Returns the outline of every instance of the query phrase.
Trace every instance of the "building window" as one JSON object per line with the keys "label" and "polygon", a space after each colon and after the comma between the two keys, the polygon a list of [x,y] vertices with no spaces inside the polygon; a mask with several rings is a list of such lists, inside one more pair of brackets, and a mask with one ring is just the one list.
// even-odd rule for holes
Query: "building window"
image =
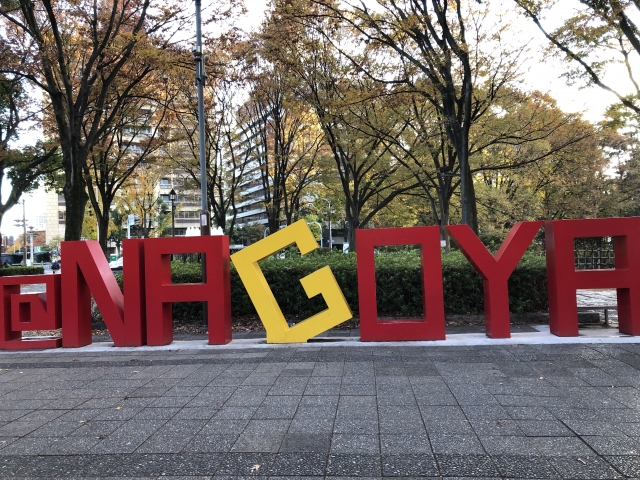
{"label": "building window", "polygon": [[160,181],[160,187],[163,188],[169,188],[171,187],[171,183],[169,178],[162,178]]}
{"label": "building window", "polygon": [[60,211],[59,210],[58,215],[59,220],[66,220],[66,211]]}

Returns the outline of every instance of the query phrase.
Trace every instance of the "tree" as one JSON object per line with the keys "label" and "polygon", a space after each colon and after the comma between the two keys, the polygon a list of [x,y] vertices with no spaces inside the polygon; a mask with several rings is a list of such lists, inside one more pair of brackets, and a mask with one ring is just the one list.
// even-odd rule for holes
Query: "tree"
{"label": "tree", "polygon": [[138,216],[140,223],[133,228],[135,235],[141,238],[147,238],[159,236],[171,222],[170,209],[156,193],[156,188],[163,173],[163,165],[155,165],[141,164],[136,170],[128,182],[123,185],[117,208],[128,215],[133,214]]}
{"label": "tree", "polygon": [[[298,5],[293,11],[287,9],[291,6],[283,2],[270,19],[270,30],[265,31],[270,39],[268,51],[271,59],[276,58],[299,78],[299,94],[313,111],[322,130],[324,143],[328,146],[328,155],[333,161],[330,169],[324,164],[320,177],[328,188],[336,184],[335,194],[344,199],[346,221],[348,225],[348,240],[351,250],[355,252],[355,231],[367,225],[376,215],[393,201],[416,187],[403,166],[397,162],[383,141],[384,135],[378,131],[383,130],[388,134],[392,126],[385,104],[386,87],[362,74],[362,67],[354,65],[339,54],[338,50],[323,36],[314,33],[322,28],[316,24],[314,28],[305,28],[298,20],[308,13],[307,6]],[[334,43],[348,33],[332,27],[331,32]],[[364,68],[374,69],[373,61]],[[345,43],[354,40],[350,37]]]}
{"label": "tree", "polygon": [[[242,82],[236,58],[243,54],[237,52],[238,45],[230,39],[222,39],[220,45],[211,42],[208,50],[216,52],[217,63],[209,74],[204,88],[205,118],[205,157],[207,184],[206,191],[214,225],[222,227],[226,234],[233,236],[237,211],[238,189],[243,180],[252,150],[252,145],[246,142],[247,134],[246,125],[242,125],[238,118],[239,98],[241,94]],[[178,94],[172,99],[170,133],[173,145],[165,152],[175,165],[185,171],[194,185],[200,186],[199,142],[198,129],[198,114],[196,92],[192,81],[185,79],[184,70],[176,70],[174,80],[178,85]]]}
{"label": "tree", "polygon": [[[461,201],[462,221],[477,231],[477,216],[474,188],[469,157],[469,132],[474,121],[483,114],[505,84],[513,79],[517,70],[517,57],[522,48],[507,49],[501,38],[507,33],[504,27],[485,31],[489,7],[459,0],[443,3],[438,0],[408,0],[401,2],[378,0],[372,4],[362,1],[335,3],[331,0],[313,0],[315,4],[327,10],[335,19],[348,25],[364,39],[360,44],[365,51],[365,55],[357,55],[344,48],[339,49],[368,76],[384,84],[403,84],[424,97],[435,109],[442,120],[445,133],[454,150],[460,176],[459,184]],[[395,75],[381,75],[367,68],[365,58],[375,55],[382,55],[397,63],[398,69]],[[481,52],[481,46],[497,51],[497,56],[493,57]],[[334,31],[323,30],[330,40]],[[484,86],[482,95],[478,95],[480,85]]]}
{"label": "tree", "polygon": [[[566,75],[571,80],[583,80],[589,85],[595,85],[615,95],[622,104],[636,114],[640,115],[640,88],[635,77],[633,65],[640,56],[640,32],[633,19],[640,11],[640,2],[633,0],[579,0],[583,8],[575,11],[574,15],[564,21],[562,26],[550,32],[542,25],[544,13],[551,11],[558,2],[554,0],[514,0],[522,13],[531,19],[554,48],[572,65]],[[630,87],[634,93],[627,94],[612,85],[605,77],[607,69],[614,62],[623,65],[626,70]]]}
{"label": "tree", "polygon": [[[56,170],[60,165],[59,159],[57,155],[58,147],[54,143],[38,141],[33,145],[22,148],[16,148],[11,145],[19,139],[21,131],[36,118],[39,112],[28,100],[25,91],[24,84],[18,76],[9,76],[0,74],[0,227],[5,213],[17,204],[23,194],[37,188],[39,179],[45,175]],[[10,185],[8,195],[3,191],[4,179],[9,179]],[[2,201],[3,196],[6,200]]]}
{"label": "tree", "polygon": [[107,251],[107,241],[109,236],[111,207],[122,187],[134,173],[139,165],[146,163],[160,164],[171,140],[165,133],[165,121],[171,96],[168,76],[159,78],[151,76],[138,84],[123,104],[119,114],[91,150],[87,160],[83,167],[88,196],[96,218],[98,233],[97,237],[105,255]]}
{"label": "tree", "polygon": [[[130,0],[125,2],[114,0],[98,3],[88,0],[81,0],[74,2],[46,0],[36,3],[26,0],[15,0],[2,3],[0,14],[4,20],[5,34],[0,39],[0,53],[4,60],[0,73],[16,75],[42,91],[49,108],[45,116],[46,128],[60,144],[65,175],[64,194],[66,205],[66,221],[65,238],[70,241],[80,239],[87,198],[84,166],[93,149],[118,118],[133,89],[148,76],[161,69],[164,61],[160,53],[171,48],[175,41],[174,36],[186,24],[188,3],[173,1]],[[213,17],[227,10],[227,5],[217,4]]]}

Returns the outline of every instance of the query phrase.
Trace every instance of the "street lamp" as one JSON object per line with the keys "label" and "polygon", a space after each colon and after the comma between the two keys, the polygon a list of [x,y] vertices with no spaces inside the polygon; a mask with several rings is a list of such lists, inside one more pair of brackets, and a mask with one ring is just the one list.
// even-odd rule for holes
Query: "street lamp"
{"label": "street lamp", "polygon": [[171,203],[172,226],[171,233],[172,231],[172,237],[176,236],[175,235],[175,210],[176,208],[175,203],[177,200],[177,195],[173,188],[172,188],[169,194],[169,196]]}
{"label": "street lamp", "polygon": [[23,216],[22,220],[14,220],[15,226],[18,227],[22,226],[24,228],[23,241],[24,245],[23,246],[24,253],[23,254],[23,258],[20,265],[26,266],[27,250],[27,240],[26,229],[27,231],[26,222],[26,217],[25,202],[23,199],[22,203],[23,207]]}
{"label": "street lamp", "polygon": [[34,229],[33,225],[28,227],[30,236],[31,254],[31,266],[35,265],[34,264],[34,248],[33,235]]}

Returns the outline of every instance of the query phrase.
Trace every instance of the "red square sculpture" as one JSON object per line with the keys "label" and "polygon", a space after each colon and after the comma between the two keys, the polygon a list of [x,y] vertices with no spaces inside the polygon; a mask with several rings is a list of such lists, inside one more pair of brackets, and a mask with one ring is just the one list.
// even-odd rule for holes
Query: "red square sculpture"
{"label": "red square sculpture", "polygon": [[[552,333],[559,336],[578,336],[578,323],[576,289],[593,289],[616,288],[620,332],[635,336],[640,335],[640,217],[621,218],[549,221],[545,223],[550,328]],[[615,260],[615,268],[608,270],[586,270],[576,271],[574,260],[574,239],[584,237],[613,237]]]}
{"label": "red square sculpture", "polygon": [[[356,231],[360,327],[361,341],[388,341],[445,340],[445,328],[440,237],[440,227],[413,227],[411,228],[365,229]],[[379,246],[404,245],[415,245],[421,245],[421,263],[422,267],[424,318],[405,320],[379,321],[377,311],[375,270],[374,263],[374,247]]]}
{"label": "red square sculpture", "polygon": [[502,244],[495,256],[490,253],[468,225],[458,225],[446,227],[449,232],[465,256],[483,279],[486,334],[492,338],[510,338],[510,314],[508,290],[508,279],[536,235],[543,222],[521,222],[515,224]]}
{"label": "red square sculpture", "polygon": [[[147,321],[147,345],[165,345],[173,342],[173,329],[172,306],[173,302],[206,302],[208,325],[208,336],[209,344],[225,344],[231,341],[231,305],[229,260],[229,238],[225,236],[203,236],[199,237],[164,238],[146,240],[145,245]],[[202,253],[206,268],[203,283],[191,284],[171,284],[171,255],[176,253]]]}
{"label": "red square sculpture", "polygon": [[81,347],[91,343],[91,295],[95,301],[112,338],[115,346],[139,346],[144,344],[145,334],[144,311],[144,285],[143,250],[144,240],[123,240],[124,263],[123,268],[125,297],[120,289],[98,242],[94,241],[74,241],[62,242],[61,254],[65,264],[61,275],[64,286],[62,293],[63,313],[63,347]]}
{"label": "red square sculpture", "polygon": [[[59,275],[36,275],[32,276],[22,276],[0,277],[0,286],[2,290],[2,307],[0,311],[0,349],[20,350],[25,349],[44,349],[60,347],[62,342],[60,338],[29,340],[22,340],[22,332],[32,330],[53,330],[61,328],[61,315],[60,292],[61,279]],[[45,284],[47,290],[43,293],[20,294],[20,286],[28,284]]]}

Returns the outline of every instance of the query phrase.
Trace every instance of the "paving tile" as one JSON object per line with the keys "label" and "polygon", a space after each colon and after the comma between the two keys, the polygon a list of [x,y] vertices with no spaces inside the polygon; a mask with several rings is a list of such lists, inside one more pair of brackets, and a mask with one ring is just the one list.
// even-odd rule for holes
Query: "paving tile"
{"label": "paving tile", "polygon": [[438,473],[437,465],[433,456],[429,454],[408,454],[404,455],[382,455],[382,474],[386,477],[436,477]]}
{"label": "paving tile", "polygon": [[334,434],[332,438],[330,453],[335,454],[360,453],[365,454],[380,454],[379,438],[378,435],[362,435],[340,434]]}
{"label": "paving tile", "polygon": [[615,437],[593,436],[585,436],[581,438],[599,455],[640,455],[640,444],[634,439],[627,437]]}
{"label": "paving tile", "polygon": [[328,458],[326,474],[328,476],[363,477],[380,476],[381,472],[380,455],[339,454],[331,454]]}
{"label": "paving tile", "polygon": [[294,478],[302,476],[323,476],[326,468],[327,460],[326,454],[303,452],[291,453],[278,453],[271,468],[273,475]]}
{"label": "paving tile", "polygon": [[236,441],[239,435],[209,434],[202,435],[198,434],[192,437],[184,448],[185,452],[203,453],[208,452],[229,452]]}
{"label": "paving tile", "polygon": [[386,455],[417,454],[430,454],[432,450],[427,434],[420,435],[408,434],[380,434],[380,444],[381,454]]}
{"label": "paving tile", "polygon": [[271,453],[228,453],[223,458],[215,475],[260,476],[267,476],[271,474],[272,470],[272,466],[275,459],[276,455]]}
{"label": "paving tile", "polygon": [[586,455],[582,455],[578,457],[574,456],[565,456],[549,457],[549,461],[562,477],[566,478],[595,480],[598,479],[614,479],[625,478],[620,474],[607,463],[598,457]]}
{"label": "paving tile", "polygon": [[590,447],[578,438],[572,437],[531,437],[530,439],[532,447],[541,455],[548,456],[566,456],[589,455],[593,453]]}
{"label": "paving tile", "polygon": [[608,462],[626,477],[635,477],[640,478],[640,456],[634,455],[636,456],[608,456],[604,457]]}
{"label": "paving tile", "polygon": [[547,479],[553,479],[558,478],[558,474],[545,457],[539,456],[532,456],[508,454],[491,456],[501,474],[507,478]]}
{"label": "paving tile", "polygon": [[312,433],[288,433],[283,438],[280,447],[280,452],[323,452],[325,453],[329,451],[331,442],[331,435],[328,433],[324,434]]}
{"label": "paving tile", "polygon": [[436,459],[442,476],[449,477],[486,477],[488,478],[501,477],[490,457],[486,455],[463,455],[441,454],[436,454]]}
{"label": "paving tile", "polygon": [[167,476],[196,476],[213,475],[217,471],[220,464],[224,457],[224,454],[206,453],[184,453],[170,456],[170,460],[166,465],[163,474]]}
{"label": "paving tile", "polygon": [[523,431],[525,435],[533,437],[571,437],[576,435],[561,422],[557,420],[537,420],[533,421],[529,420],[517,420],[516,423],[519,428]]}
{"label": "paving tile", "polygon": [[481,443],[475,435],[456,435],[436,434],[434,433],[429,435],[430,442],[434,453],[439,454],[478,454],[485,453]]}

